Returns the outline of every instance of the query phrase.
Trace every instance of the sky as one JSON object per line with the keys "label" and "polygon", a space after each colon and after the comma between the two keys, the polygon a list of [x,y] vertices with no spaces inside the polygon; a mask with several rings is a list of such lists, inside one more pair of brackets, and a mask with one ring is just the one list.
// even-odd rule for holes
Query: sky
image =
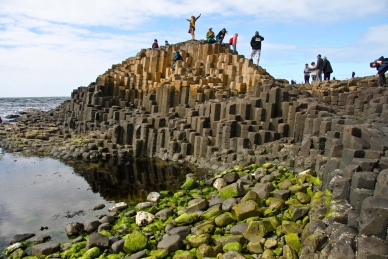
{"label": "sky", "polygon": [[250,55],[250,41],[256,30],[264,37],[260,65],[276,78],[293,79],[302,83],[304,64],[316,61],[317,54],[327,57],[333,67],[335,79],[348,79],[353,71],[359,76],[373,75],[377,72],[369,67],[369,63],[383,55],[388,57],[388,0],[355,1],[351,0],[327,0],[320,3],[308,0],[291,1],[287,0],[241,0],[237,1],[227,0],[142,0],[81,0],[0,0],[0,97],[25,97],[70,96],[72,90],[82,86],[87,86],[114,64],[118,64],[145,48],[150,48],[155,37],[162,46],[167,39],[172,44],[191,39],[186,19],[202,14],[196,24],[196,39],[204,39],[208,28],[212,27],[216,34],[224,27],[228,32],[227,39],[238,33],[237,51],[246,57]]}

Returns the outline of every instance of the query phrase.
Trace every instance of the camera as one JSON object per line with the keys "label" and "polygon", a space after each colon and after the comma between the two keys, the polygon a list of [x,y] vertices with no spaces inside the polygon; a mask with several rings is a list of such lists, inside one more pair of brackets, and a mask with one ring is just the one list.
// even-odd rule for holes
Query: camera
{"label": "camera", "polygon": [[378,60],[374,60],[376,61],[370,62],[370,67],[373,68],[377,67],[381,64],[377,63]]}

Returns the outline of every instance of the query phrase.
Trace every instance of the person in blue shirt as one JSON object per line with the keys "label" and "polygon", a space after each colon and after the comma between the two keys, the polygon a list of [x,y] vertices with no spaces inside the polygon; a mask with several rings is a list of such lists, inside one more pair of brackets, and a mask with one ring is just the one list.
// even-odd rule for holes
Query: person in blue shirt
{"label": "person in blue shirt", "polygon": [[179,54],[179,50],[175,50],[175,52],[173,58],[174,63],[172,67],[174,70],[176,66],[176,61],[181,60],[183,61],[183,59],[180,53]]}

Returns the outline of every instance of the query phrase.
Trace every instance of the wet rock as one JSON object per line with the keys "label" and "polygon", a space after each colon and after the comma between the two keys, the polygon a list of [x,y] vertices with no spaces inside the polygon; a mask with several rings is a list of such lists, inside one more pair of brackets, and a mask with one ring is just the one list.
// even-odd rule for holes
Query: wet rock
{"label": "wet rock", "polygon": [[167,208],[165,209],[164,209],[160,211],[159,211],[155,214],[155,218],[160,219],[163,221],[165,221],[171,216],[175,213],[174,212],[171,208]]}
{"label": "wet rock", "polygon": [[36,256],[49,255],[59,251],[60,248],[60,244],[56,242],[46,242],[48,243],[44,243],[36,245],[32,247],[32,255]]}
{"label": "wet rock", "polygon": [[104,204],[99,204],[95,206],[91,209],[94,210],[100,210],[106,207],[105,206]]}
{"label": "wet rock", "polygon": [[12,244],[24,241],[29,239],[35,236],[35,234],[31,233],[26,233],[24,234],[18,234],[13,236],[10,241],[10,244]]}
{"label": "wet rock", "polygon": [[98,247],[100,249],[104,250],[108,248],[109,246],[109,238],[105,236],[98,233],[94,233],[90,234],[86,244],[86,248],[87,250],[94,247]]}
{"label": "wet rock", "polygon": [[149,224],[152,223],[155,217],[153,214],[147,212],[141,211],[136,214],[135,221],[138,226],[144,226]]}
{"label": "wet rock", "polygon": [[104,230],[108,230],[107,231],[111,230],[112,226],[110,223],[103,223],[99,225],[98,228],[98,232],[100,232]]}
{"label": "wet rock", "polygon": [[157,248],[160,249],[165,249],[169,251],[171,253],[176,251],[182,248],[184,244],[183,243],[182,237],[179,235],[175,234],[175,235],[166,236],[158,243]]}
{"label": "wet rock", "polygon": [[121,253],[119,252],[124,252],[124,246],[125,240],[123,239],[118,241],[117,241],[112,244],[111,247],[112,251],[116,254]]}
{"label": "wet rock", "polygon": [[47,242],[51,240],[51,236],[47,235],[41,235],[36,237],[35,236],[34,243],[42,243]]}
{"label": "wet rock", "polygon": [[112,216],[104,216],[104,217],[100,219],[100,223],[102,224],[104,223],[108,223],[112,224],[116,221],[116,217]]}
{"label": "wet rock", "polygon": [[85,225],[84,230],[88,233],[90,233],[96,231],[101,224],[100,221],[96,220],[90,222]]}
{"label": "wet rock", "polygon": [[124,202],[119,202],[121,203],[117,203],[112,206],[108,209],[109,211],[118,212],[123,210],[127,208],[129,206]]}

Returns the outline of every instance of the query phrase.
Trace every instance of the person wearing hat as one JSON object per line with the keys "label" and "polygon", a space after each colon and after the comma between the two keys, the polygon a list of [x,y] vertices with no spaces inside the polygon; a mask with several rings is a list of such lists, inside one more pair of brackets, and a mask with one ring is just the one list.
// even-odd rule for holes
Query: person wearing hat
{"label": "person wearing hat", "polygon": [[224,28],[217,34],[216,38],[216,42],[217,41],[220,43],[222,43],[224,38],[227,33],[226,29]]}
{"label": "person wearing hat", "polygon": [[212,32],[212,28],[211,26],[206,34],[206,42],[209,43],[214,43],[215,41],[214,36],[215,38],[215,35],[213,31]]}
{"label": "person wearing hat", "polygon": [[379,81],[380,87],[386,87],[386,83],[385,74],[388,70],[388,58],[384,58],[382,55],[380,58],[370,64],[371,67],[375,67],[379,76]]}
{"label": "person wearing hat", "polygon": [[155,39],[153,45],[152,43],[152,48],[159,48],[158,42],[157,39]]}
{"label": "person wearing hat", "polygon": [[317,58],[317,62],[315,68],[317,72],[316,75],[318,77],[316,77],[318,81],[322,81],[322,77],[323,63],[323,59],[322,59],[320,54],[318,54]]}
{"label": "person wearing hat", "polygon": [[192,36],[192,40],[196,39],[195,38],[195,24],[196,20],[198,20],[201,15],[201,13],[198,17],[192,16],[191,15],[191,19],[192,20],[186,19],[190,24],[189,30],[188,33],[190,33]]}
{"label": "person wearing hat", "polygon": [[250,57],[251,60],[254,56],[257,56],[257,60],[256,61],[258,67],[259,65],[260,58],[261,52],[261,42],[264,41],[264,37],[260,36],[258,31],[256,31],[254,36],[252,38],[250,43],[252,50]]}

